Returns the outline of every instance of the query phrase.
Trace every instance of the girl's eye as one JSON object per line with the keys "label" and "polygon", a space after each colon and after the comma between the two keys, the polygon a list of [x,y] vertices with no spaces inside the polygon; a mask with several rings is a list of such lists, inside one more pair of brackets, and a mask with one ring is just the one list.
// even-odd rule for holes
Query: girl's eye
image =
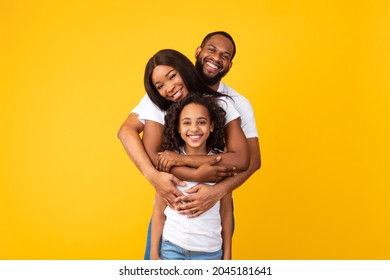
{"label": "girl's eye", "polygon": [[159,91],[163,86],[164,85],[156,85],[156,89]]}
{"label": "girl's eye", "polygon": [[175,78],[177,74],[175,73],[170,76],[170,80],[174,79]]}

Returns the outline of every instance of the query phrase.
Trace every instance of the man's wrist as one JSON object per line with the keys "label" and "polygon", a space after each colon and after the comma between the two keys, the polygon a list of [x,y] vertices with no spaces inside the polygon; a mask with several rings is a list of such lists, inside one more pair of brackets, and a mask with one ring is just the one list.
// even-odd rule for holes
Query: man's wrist
{"label": "man's wrist", "polygon": [[221,182],[219,183],[218,183],[211,189],[214,190],[219,201],[220,200],[225,196],[225,195],[229,193],[226,189],[225,185]]}

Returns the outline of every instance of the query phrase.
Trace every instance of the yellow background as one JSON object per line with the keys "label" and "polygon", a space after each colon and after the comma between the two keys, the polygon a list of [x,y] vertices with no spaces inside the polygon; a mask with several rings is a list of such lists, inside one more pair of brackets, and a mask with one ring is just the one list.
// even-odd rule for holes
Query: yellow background
{"label": "yellow background", "polygon": [[390,131],[390,6],[389,1],[269,1],[132,1],[119,0],[105,1],[6,1],[0,3],[1,52],[0,147],[0,259],[142,259],[148,221],[152,210],[153,189],[129,160],[116,135],[120,125],[143,94],[143,71],[148,58],[161,48],[175,48],[194,60],[194,51],[206,33],[222,29],[232,34],[238,46],[233,68],[224,80],[252,101],[260,134],[262,167],[247,183],[235,192],[236,228],[234,238],[234,259],[390,259],[390,253]]}

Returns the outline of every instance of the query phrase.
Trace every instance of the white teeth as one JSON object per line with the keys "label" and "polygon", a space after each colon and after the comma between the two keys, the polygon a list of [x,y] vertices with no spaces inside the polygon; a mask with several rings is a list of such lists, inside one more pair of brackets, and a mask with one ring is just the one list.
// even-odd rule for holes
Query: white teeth
{"label": "white teeth", "polygon": [[181,91],[181,90],[180,90],[171,96],[173,97],[171,98],[176,99],[179,95],[180,97]]}
{"label": "white teeth", "polygon": [[196,140],[201,138],[201,135],[189,135],[188,137],[193,140]]}
{"label": "white teeth", "polygon": [[207,65],[212,68],[214,69],[218,69],[218,66],[210,62],[207,62]]}

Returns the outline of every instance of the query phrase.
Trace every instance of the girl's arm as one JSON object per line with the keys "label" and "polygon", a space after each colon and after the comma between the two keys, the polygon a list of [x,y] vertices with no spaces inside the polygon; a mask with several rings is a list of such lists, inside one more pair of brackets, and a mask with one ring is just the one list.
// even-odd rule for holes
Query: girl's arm
{"label": "girl's arm", "polygon": [[[220,160],[215,163],[213,175],[217,172],[229,172],[220,177],[226,177],[231,176],[236,172],[241,172],[248,169],[250,160],[247,140],[240,125],[240,119],[238,118],[228,123],[225,127],[226,148],[227,152],[222,154],[207,156],[198,156],[180,155],[167,152],[160,153],[160,157],[158,151],[154,158],[157,159],[157,165],[158,169],[166,172],[170,172],[174,175],[183,180],[197,181],[199,182],[216,181],[215,177],[211,177],[210,173],[194,173],[185,168],[180,167],[184,165],[197,168],[203,165],[208,165],[210,161],[215,160],[220,156]],[[172,165],[178,165],[180,166],[171,169]],[[218,166],[223,168],[218,168]]]}
{"label": "girl's arm", "polygon": [[166,217],[164,213],[166,206],[165,202],[164,201],[160,195],[156,193],[154,206],[153,211],[152,219],[151,234],[151,243],[150,254],[151,260],[157,260],[161,259],[160,252],[160,246],[163,229]]}
{"label": "girl's arm", "polygon": [[[216,166],[216,163],[221,160],[221,156],[218,157],[214,156],[204,156],[203,158],[209,161],[200,167],[201,168],[196,169],[184,166],[180,167],[175,167],[171,172],[175,171],[177,177],[183,180],[202,182],[219,181],[225,177],[234,175],[234,167],[220,166]],[[146,151],[150,159],[155,166],[158,164],[158,155],[162,145],[162,137],[163,125],[157,122],[146,119],[143,134],[143,143]],[[183,157],[191,157],[186,155]],[[172,152],[176,154],[178,153]]]}
{"label": "girl's arm", "polygon": [[232,240],[233,228],[233,224],[232,197],[232,193],[229,193],[222,198],[220,204],[220,210],[222,229],[223,251],[223,260],[231,260],[232,258]]}

